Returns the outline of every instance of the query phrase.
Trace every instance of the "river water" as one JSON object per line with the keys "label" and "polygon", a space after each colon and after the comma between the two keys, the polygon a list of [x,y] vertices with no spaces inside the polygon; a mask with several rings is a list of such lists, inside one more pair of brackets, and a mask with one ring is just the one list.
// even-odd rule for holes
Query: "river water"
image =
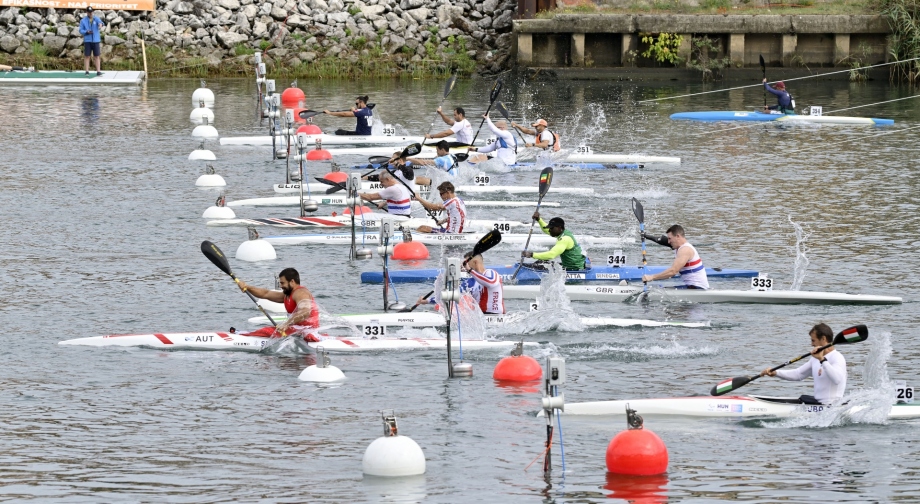
{"label": "river water", "polygon": [[[538,386],[503,387],[492,382],[491,370],[505,351],[466,351],[474,377],[449,380],[442,351],[334,355],[331,361],[349,377],[343,384],[323,386],[297,381],[298,372],[314,362],[314,356],[57,346],[59,340],[113,333],[175,332],[247,328],[255,307],[199,250],[201,240],[212,240],[232,256],[246,229],[206,227],[201,215],[219,193],[193,186],[203,167],[186,159],[198,143],[189,136],[194,80],[160,80],[139,88],[0,88],[0,209],[5,223],[0,251],[0,323],[6,348],[0,362],[0,500],[83,502],[418,502],[595,502],[642,497],[648,502],[739,500],[755,502],[912,501],[920,488],[920,422],[814,416],[778,421],[646,417],[645,425],[668,444],[668,474],[643,480],[607,475],[604,449],[626,420],[563,416],[549,484],[539,468],[545,433]],[[593,187],[597,197],[546,196],[563,206],[543,213],[562,216],[576,233],[636,238],[637,229],[629,198],[640,198],[651,233],[680,222],[709,266],[749,268],[770,274],[779,288],[904,296],[903,306],[842,306],[666,305],[571,303],[579,315],[711,321],[713,328],[545,330],[567,314],[545,305],[546,316],[525,338],[540,344],[526,351],[539,360],[554,354],[566,359],[567,381],[561,388],[568,402],[705,394],[723,378],[756,372],[808,351],[807,329],[821,321],[837,331],[860,322],[870,326],[869,341],[840,348],[849,362],[849,390],[854,402],[890,395],[893,379],[915,383],[918,284],[913,273],[920,267],[916,159],[920,102],[907,99],[844,113],[896,119],[894,127],[670,122],[675,111],[742,109],[763,105],[759,87],[643,104],[639,100],[717,89],[699,84],[572,82],[548,83],[511,79],[500,97],[517,118],[547,117],[569,147],[585,141],[594,151],[680,156],[681,165],[651,165],[641,170],[557,171],[553,187]],[[237,276],[266,287],[282,267],[295,266],[328,313],[360,312],[380,307],[380,286],[360,285],[358,272],[380,270],[381,259],[349,263],[346,248],[277,247],[279,259],[255,264],[230,260]],[[369,94],[379,118],[403,133],[425,132],[442,97],[442,83],[421,81],[305,82],[308,108],[347,108],[357,94]],[[424,477],[390,480],[362,476],[363,450],[381,434],[380,410],[395,409],[401,431],[422,446],[428,463]],[[270,185],[284,180],[284,161],[272,161],[269,148],[220,146],[209,141],[229,199],[273,195]],[[789,83],[800,105],[823,105],[826,111],[913,96],[915,89],[883,83],[804,82]],[[248,80],[214,80],[216,126],[223,136],[261,134],[254,108],[254,83]],[[462,79],[444,106],[464,106],[477,127],[491,82]],[[793,395],[810,393],[812,384],[763,379],[744,387],[746,393]],[[536,171],[492,172],[492,183],[536,184]],[[528,219],[532,209],[476,210],[472,217]],[[487,254],[487,263],[511,263],[520,249],[505,245]],[[399,299],[410,303],[429,286],[398,285]],[[293,209],[242,209],[238,216],[293,215]],[[327,131],[352,126],[350,120],[320,117],[317,122]],[[671,252],[651,244],[650,264],[667,264]],[[711,280],[716,287],[748,288],[746,280]],[[640,262],[638,242],[623,247],[631,265]],[[432,259],[421,265],[435,267],[443,251],[431,246]],[[526,310],[526,301],[508,301],[509,311]],[[611,250],[588,249],[595,262]]]}

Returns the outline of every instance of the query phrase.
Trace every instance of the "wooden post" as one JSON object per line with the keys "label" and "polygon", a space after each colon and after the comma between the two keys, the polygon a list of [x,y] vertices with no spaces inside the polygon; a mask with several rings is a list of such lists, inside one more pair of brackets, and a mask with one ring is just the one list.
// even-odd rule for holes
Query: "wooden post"
{"label": "wooden post", "polygon": [[145,43],[143,38],[141,38],[142,56],[143,60],[144,76],[145,81],[149,75],[148,72],[146,54],[145,47]]}

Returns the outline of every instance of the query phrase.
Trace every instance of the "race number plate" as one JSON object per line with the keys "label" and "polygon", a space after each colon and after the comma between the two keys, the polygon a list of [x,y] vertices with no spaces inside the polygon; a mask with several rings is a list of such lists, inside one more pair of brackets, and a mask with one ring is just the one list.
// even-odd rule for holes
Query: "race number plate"
{"label": "race number plate", "polygon": [[912,403],[914,396],[914,388],[907,386],[906,381],[902,380],[895,381],[896,397],[897,402]]}
{"label": "race number plate", "polygon": [[386,335],[386,326],[382,325],[364,325],[363,328],[363,334],[367,337],[375,338],[378,337],[382,337]]}
{"label": "race number plate", "polygon": [[486,145],[490,145],[497,141],[497,137],[493,136],[491,136],[486,139]]}
{"label": "race number plate", "polygon": [[481,186],[486,186],[490,184],[490,176],[485,174],[485,172],[481,172],[474,177],[474,184]]}
{"label": "race number plate", "polygon": [[627,258],[625,254],[622,250],[618,249],[612,254],[608,254],[607,258],[607,262],[608,266],[615,267],[619,267],[625,265]]}
{"label": "race number plate", "polygon": [[813,116],[822,116],[823,112],[823,107],[821,106],[810,106],[810,110],[809,114]]}
{"label": "race number plate", "polygon": [[507,222],[497,222],[493,223],[493,229],[503,233],[512,231],[511,230],[511,223]]}
{"label": "race number plate", "polygon": [[396,132],[394,127],[390,124],[386,124],[383,129],[383,135],[386,136],[395,136]]}
{"label": "race number plate", "polygon": [[539,309],[539,305],[538,301],[534,301],[530,303],[529,307],[529,311],[536,311]]}
{"label": "race number plate", "polygon": [[773,279],[761,274],[756,277],[751,277],[751,286],[753,290],[762,291],[771,291],[773,287]]}
{"label": "race number plate", "polygon": [[593,153],[592,149],[588,146],[584,145],[580,145],[575,148],[575,153],[578,154],[593,154]]}

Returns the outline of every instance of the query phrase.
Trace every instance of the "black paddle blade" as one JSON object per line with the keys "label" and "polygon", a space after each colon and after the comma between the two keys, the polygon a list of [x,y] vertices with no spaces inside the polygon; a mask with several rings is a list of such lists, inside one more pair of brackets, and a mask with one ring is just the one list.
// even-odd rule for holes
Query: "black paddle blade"
{"label": "black paddle blade", "polygon": [[452,75],[448,80],[445,85],[443,97],[446,99],[450,95],[454,88],[457,79],[457,75]]}
{"label": "black paddle blade", "polygon": [[634,197],[632,199],[632,209],[639,223],[644,223],[644,211],[643,207],[639,201]]}
{"label": "black paddle blade", "polygon": [[368,103],[366,104],[368,109],[374,109],[376,105],[375,103]]}
{"label": "black paddle blade", "polygon": [[308,119],[313,117],[319,114],[319,112],[312,110],[304,110],[299,113],[299,117],[302,119]]}
{"label": "black paddle blade", "polygon": [[501,233],[497,230],[492,230],[482,237],[474,246],[473,251],[473,255],[478,255],[483,253],[494,247],[496,245],[501,242]]}
{"label": "black paddle blade", "polygon": [[490,103],[495,102],[502,88],[503,84],[501,79],[497,79],[491,90],[490,95]]}
{"label": "black paddle blade", "polygon": [[233,275],[228,260],[218,246],[209,241],[206,240],[201,243],[201,251],[211,262],[228,275],[232,277]]}
{"label": "black paddle blade", "polygon": [[539,197],[541,198],[546,195],[550,187],[553,175],[553,167],[548,167],[541,171],[539,181]]}
{"label": "black paddle blade", "polygon": [[368,158],[368,162],[373,165],[376,165],[387,164],[391,158],[388,156],[373,156]]}
{"label": "black paddle blade", "polygon": [[458,153],[453,155],[458,162],[463,162],[468,160],[470,154],[466,153]]}
{"label": "black paddle blade", "polygon": [[765,69],[765,61],[762,55],[760,55],[759,58],[759,62],[762,69]]}
{"label": "black paddle blade", "polygon": [[419,143],[415,143],[408,146],[402,151],[401,156],[412,156],[416,155],[420,153],[422,149],[422,145]]}
{"label": "black paddle blade", "polygon": [[507,108],[503,102],[498,102],[496,108],[505,119],[510,121],[510,115]]}
{"label": "black paddle blade", "polygon": [[712,388],[710,392],[712,396],[721,396],[745,385],[751,381],[759,377],[759,375],[755,375],[754,377],[736,377],[725,380]]}
{"label": "black paddle blade", "polygon": [[833,343],[836,344],[843,344],[860,342],[865,340],[868,338],[869,334],[867,326],[863,324],[851,327],[842,331],[835,336]]}

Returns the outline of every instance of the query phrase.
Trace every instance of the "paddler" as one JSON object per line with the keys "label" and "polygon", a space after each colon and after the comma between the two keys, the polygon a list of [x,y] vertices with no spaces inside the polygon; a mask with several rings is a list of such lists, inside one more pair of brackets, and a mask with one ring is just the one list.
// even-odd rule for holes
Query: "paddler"
{"label": "paddler", "polygon": [[293,268],[285,268],[278,275],[280,291],[251,286],[242,281],[238,282],[239,288],[244,292],[249,292],[255,297],[279,303],[283,303],[286,311],[289,315],[287,320],[276,327],[265,327],[256,331],[241,333],[250,336],[261,336],[268,337],[283,336],[309,329],[319,327],[319,309],[311,292],[304,286],[300,284],[300,276],[297,270]]}
{"label": "paddler", "polygon": [[[481,253],[474,256],[472,252],[467,252],[464,256],[465,260],[462,269],[470,274],[470,278],[463,281],[460,288],[461,292],[468,294],[476,301],[484,314],[505,314],[503,299],[503,284],[500,276],[495,270],[485,268]],[[426,297],[422,295],[417,301],[416,305],[426,304]],[[432,297],[427,303],[437,305],[437,301]]]}
{"label": "paddler", "polygon": [[419,196],[416,197],[420,204],[428,210],[435,211],[446,211],[447,218],[438,222],[439,228],[433,228],[427,225],[419,226],[417,231],[424,233],[463,233],[466,215],[466,210],[464,202],[456,196],[454,186],[451,182],[447,181],[441,183],[437,188],[442,200],[441,204],[429,202]]}
{"label": "paddler", "polygon": [[349,111],[334,111],[324,110],[322,113],[338,117],[356,117],[356,127],[355,131],[349,131],[342,129],[336,130],[335,135],[372,135],[372,128],[367,119],[372,116],[373,112],[367,105],[369,98],[367,95],[355,97],[355,106]]}
{"label": "paddler", "polygon": [[489,145],[483,148],[471,147],[470,150],[481,153],[479,155],[471,157],[469,162],[476,163],[488,160],[490,156],[486,156],[485,154],[494,152],[494,156],[501,160],[506,165],[512,165],[516,163],[517,144],[513,135],[508,129],[506,120],[500,120],[493,124],[488,115],[484,114],[483,116],[492,132],[496,137],[496,141]]}
{"label": "paddler", "polygon": [[394,175],[387,171],[382,171],[379,176],[379,180],[384,189],[374,193],[359,193],[360,197],[366,201],[385,200],[385,202],[378,207],[380,208],[386,207],[386,212],[392,215],[409,216],[411,213],[411,193],[409,189],[401,183],[395,179]]}
{"label": "paddler", "polygon": [[766,90],[777,97],[777,105],[773,106],[765,106],[764,111],[773,110],[777,110],[784,114],[793,112],[793,101],[791,95],[786,90],[784,82],[779,81],[774,84],[775,88],[769,85],[765,77],[762,82]]}
{"label": "paddler", "polygon": [[525,143],[525,147],[537,147],[545,150],[550,148],[555,152],[561,150],[561,145],[559,135],[552,131],[548,130],[548,124],[546,120],[541,118],[532,124],[534,130],[513,122],[510,124],[515,128],[522,132],[522,133],[535,136],[534,142],[530,143]]}
{"label": "paddler", "polygon": [[450,145],[447,141],[441,140],[436,145],[436,157],[433,159],[413,158],[407,159],[411,164],[417,166],[434,166],[454,178],[458,174],[459,163],[456,157],[449,152]]}
{"label": "paddler", "polygon": [[[706,274],[705,267],[696,249],[685,239],[685,232],[682,226],[676,224],[667,229],[666,235],[669,246],[675,251],[675,259],[667,269],[657,274],[642,276],[642,281],[647,282],[671,278],[679,273],[685,287],[689,289],[709,289],[708,279]],[[654,240],[663,245],[660,241]]]}
{"label": "paddler", "polygon": [[455,108],[452,118],[444,114],[441,107],[439,105],[437,112],[445,123],[450,127],[443,131],[433,134],[426,134],[424,138],[429,139],[444,138],[453,135],[457,138],[455,142],[449,142],[449,147],[456,147],[467,146],[471,144],[473,139],[473,133],[471,125],[465,117],[465,110],[461,107]]}
{"label": "paddler", "polygon": [[842,398],[846,389],[847,372],[846,361],[843,355],[832,346],[820,351],[820,347],[833,343],[834,337],[833,331],[827,324],[819,323],[812,328],[809,333],[810,340],[813,347],[809,361],[799,368],[792,370],[781,370],[773,371],[768,368],[761,372],[760,376],[772,376],[791,381],[800,381],[810,376],[814,379],[814,396],[802,395],[799,399],[805,404],[827,404]]}
{"label": "paddler", "polygon": [[541,218],[538,210],[532,216],[533,220],[538,222],[543,232],[557,239],[556,243],[549,251],[535,253],[531,251],[522,251],[522,257],[532,258],[537,260],[546,261],[559,257],[565,270],[584,270],[590,268],[590,262],[582,252],[581,248],[577,243],[572,232],[565,229],[564,219],[557,217],[551,218],[548,223]]}

